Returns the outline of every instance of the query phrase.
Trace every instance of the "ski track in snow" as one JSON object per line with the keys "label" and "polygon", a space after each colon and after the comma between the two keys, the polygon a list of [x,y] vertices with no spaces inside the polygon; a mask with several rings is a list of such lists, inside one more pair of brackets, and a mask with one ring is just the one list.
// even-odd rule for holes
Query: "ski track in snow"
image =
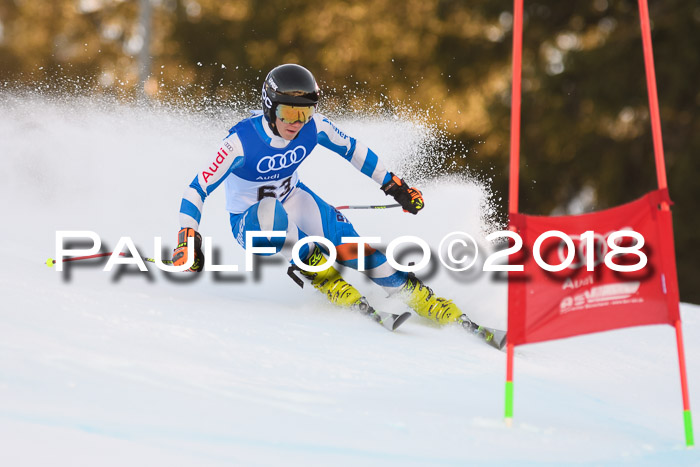
{"label": "ski track in snow", "polygon": [[[144,256],[153,256],[153,237],[162,236],[166,250],[174,246],[181,192],[242,112],[225,119],[172,110],[156,110],[76,98],[55,98],[0,96],[0,163],[5,177],[0,189],[4,201],[0,327],[0,466],[84,465],[411,466],[584,464],[597,465],[700,465],[700,452],[684,447],[681,397],[674,330],[668,326],[639,327],[516,348],[514,426],[507,428],[502,421],[506,356],[456,328],[440,329],[415,316],[392,334],[360,315],[330,308],[309,286],[301,290],[286,276],[283,262],[267,259],[252,273],[165,274],[150,265],[148,274],[131,267],[103,273],[104,260],[72,264],[63,275],[43,264],[54,253],[56,230],[95,230],[109,249],[123,236],[130,236]],[[347,212],[362,236],[381,236],[385,243],[402,235],[416,235],[436,246],[445,234],[461,229],[481,241],[490,226],[481,224],[486,192],[479,184],[439,180],[422,185],[427,205],[419,217],[396,210]],[[480,324],[503,328],[506,320],[506,284],[487,274],[456,275],[439,266],[425,280],[439,295],[450,297]],[[320,149],[302,168],[302,180],[333,204],[379,204],[387,200],[372,182],[335,155]],[[390,168],[399,171],[404,153],[427,137],[425,129],[390,120],[339,119],[341,127],[370,145]],[[244,255],[231,236],[221,188],[206,203],[201,231],[212,238],[220,264],[244,265]],[[682,306],[691,403],[700,404],[700,307]],[[384,311],[404,310],[353,270],[344,274]]]}

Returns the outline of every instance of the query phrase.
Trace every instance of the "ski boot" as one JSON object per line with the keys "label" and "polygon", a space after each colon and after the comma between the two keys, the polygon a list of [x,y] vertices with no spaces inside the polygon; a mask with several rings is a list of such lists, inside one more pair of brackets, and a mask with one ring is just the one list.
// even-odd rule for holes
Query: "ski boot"
{"label": "ski boot", "polygon": [[463,314],[457,306],[450,300],[436,296],[432,290],[418,279],[414,274],[410,273],[407,281],[399,293],[405,303],[420,315],[440,324],[446,324],[455,322],[459,322]]}
{"label": "ski boot", "polygon": [[[303,282],[294,274],[297,270],[310,281],[314,287],[325,295],[332,304],[354,310],[370,317],[388,330],[393,331],[410,317],[410,313],[406,312],[399,315],[375,310],[369,303],[366,298],[361,295],[359,291],[342,278],[339,272],[332,266],[320,272],[307,272],[293,264],[288,270],[288,275],[299,285],[303,288]],[[325,264],[327,260],[317,245],[305,262],[307,265],[314,266]]]}
{"label": "ski boot", "polygon": [[[346,281],[342,277],[338,271],[332,266],[328,268],[319,272],[313,272],[305,271],[300,269],[300,273],[311,281],[312,286],[324,294],[325,294],[329,301],[335,305],[343,307],[359,307],[363,298],[359,291]],[[318,266],[328,262],[320,249],[317,245],[305,263],[310,266]]]}
{"label": "ski boot", "polygon": [[483,339],[490,345],[498,349],[502,349],[506,342],[506,332],[479,325],[475,323],[450,300],[435,295],[433,291],[411,273],[400,293],[405,303],[420,315],[440,324],[447,324],[454,323],[460,325],[469,332]]}

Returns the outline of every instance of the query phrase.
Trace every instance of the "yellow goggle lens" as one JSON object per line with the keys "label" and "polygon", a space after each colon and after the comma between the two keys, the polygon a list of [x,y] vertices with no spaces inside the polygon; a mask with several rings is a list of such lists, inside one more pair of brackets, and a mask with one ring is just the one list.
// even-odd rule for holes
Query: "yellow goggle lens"
{"label": "yellow goggle lens", "polygon": [[307,123],[312,117],[315,111],[315,106],[294,106],[283,104],[278,104],[276,110],[276,117],[286,124],[292,124],[298,122]]}

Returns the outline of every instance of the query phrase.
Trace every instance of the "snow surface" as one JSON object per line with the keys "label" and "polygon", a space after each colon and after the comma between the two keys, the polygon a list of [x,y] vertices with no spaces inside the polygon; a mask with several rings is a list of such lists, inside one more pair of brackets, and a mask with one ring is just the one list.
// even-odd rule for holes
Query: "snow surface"
{"label": "snow surface", "polygon": [[[685,448],[675,335],[671,326],[640,327],[516,348],[514,424],[506,428],[503,419],[506,356],[457,328],[439,328],[415,316],[392,334],[359,314],[330,308],[309,286],[302,291],[286,276],[283,262],[269,259],[257,264],[256,273],[167,274],[150,265],[146,274],[131,266],[103,272],[104,261],[75,263],[60,274],[43,263],[54,255],[57,230],[91,230],[100,236],[107,251],[128,235],[144,256],[154,256],[153,237],[162,236],[166,252],[174,246],[181,192],[243,111],[217,117],[174,109],[149,109],[78,98],[17,97],[8,93],[0,97],[0,194],[3,200],[0,284],[0,466],[224,466],[393,466],[589,464],[594,465],[700,465],[700,451]],[[385,243],[403,234],[417,235],[435,245],[448,233],[461,229],[481,241],[492,226],[483,220],[490,204],[488,189],[478,183],[440,179],[422,184],[428,207],[419,217],[395,210],[347,212],[361,234],[381,237]],[[440,294],[451,298],[481,324],[502,328],[506,321],[506,286],[499,278],[481,273],[452,274],[440,265],[422,276]],[[321,150],[303,166],[302,179],[332,204],[388,202],[375,184],[334,155]],[[400,169],[411,148],[437,136],[428,129],[396,120],[349,117],[338,121],[344,129],[374,147],[391,169]],[[221,189],[207,201],[201,231],[212,238],[220,264],[244,265],[244,257],[230,232]],[[700,404],[700,306],[682,305],[691,403]],[[404,309],[352,270],[345,275],[386,311]]]}

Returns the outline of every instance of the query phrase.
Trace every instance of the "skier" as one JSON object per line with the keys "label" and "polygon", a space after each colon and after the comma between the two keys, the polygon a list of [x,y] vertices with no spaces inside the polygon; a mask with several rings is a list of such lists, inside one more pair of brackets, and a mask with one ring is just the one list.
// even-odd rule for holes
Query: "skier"
{"label": "skier", "polygon": [[[271,70],[264,81],[262,92],[262,113],[243,120],[231,128],[216,154],[212,154],[211,163],[203,168],[185,190],[180,209],[181,228],[173,257],[174,265],[185,265],[188,260],[187,242],[194,241],[194,262],[189,271],[202,271],[204,262],[198,230],[204,201],[222,182],[226,189],[226,208],[229,213],[233,234],[243,249],[247,248],[246,231],[286,231],[286,238],[254,238],[255,247],[273,247],[293,264],[292,247],[298,240],[307,236],[323,236],[336,246],[338,263],[357,269],[357,244],[341,244],[341,237],[358,237],[355,229],[345,216],[326,202],[299,180],[297,169],[319,144],[340,155],[363,174],[373,179],[385,194],[394,198],[405,211],[415,215],[425,207],[421,192],[387,170],[374,152],[359,141],[342,131],[326,117],[316,111],[320,93],[314,76],[304,67],[294,64],[283,64]],[[415,276],[392,268],[383,253],[365,244],[365,274],[391,296],[399,297],[418,314],[441,324],[460,322],[466,327],[474,326],[452,301],[438,296]],[[331,266],[320,272],[312,273],[299,269],[304,278],[336,305],[367,311],[368,303],[359,291],[343,279],[336,269]],[[320,266],[328,261],[318,244],[310,243],[301,248],[299,255],[308,266]]]}

